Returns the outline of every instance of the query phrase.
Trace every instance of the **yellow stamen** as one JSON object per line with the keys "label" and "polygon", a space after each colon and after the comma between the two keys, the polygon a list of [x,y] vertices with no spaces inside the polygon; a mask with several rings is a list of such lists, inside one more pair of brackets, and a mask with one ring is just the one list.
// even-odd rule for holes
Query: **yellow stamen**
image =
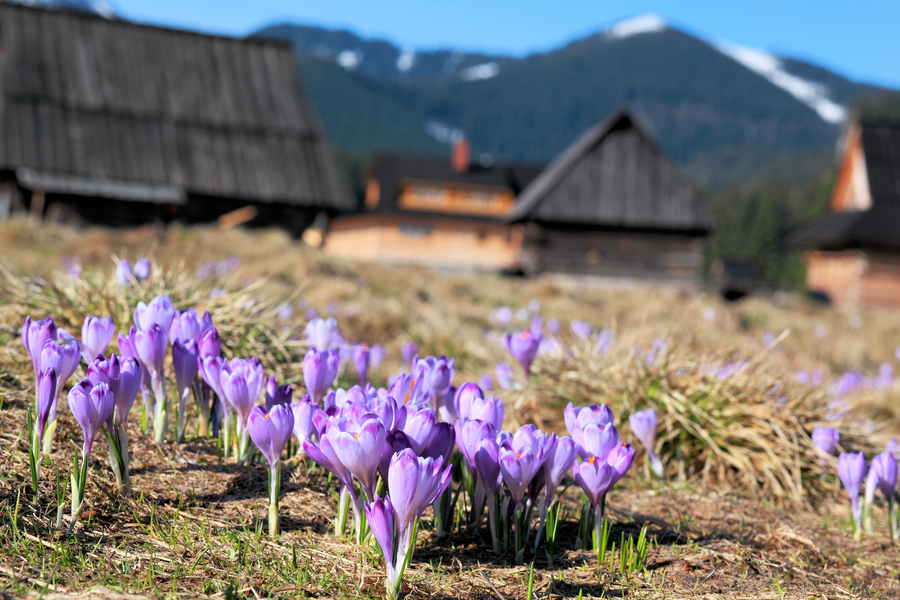
{"label": "yellow stamen", "polygon": [[591,457],[588,458],[589,463],[592,465],[594,464],[596,457],[591,456]]}
{"label": "yellow stamen", "polygon": [[268,420],[270,419],[270,413],[267,412],[265,415],[265,419]]}

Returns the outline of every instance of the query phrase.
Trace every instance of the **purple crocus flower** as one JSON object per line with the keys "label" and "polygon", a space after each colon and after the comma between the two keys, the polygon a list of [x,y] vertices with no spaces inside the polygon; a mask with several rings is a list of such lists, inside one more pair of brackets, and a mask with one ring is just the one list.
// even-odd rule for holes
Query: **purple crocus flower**
{"label": "purple crocus flower", "polygon": [[555,438],[555,443],[545,444],[545,459],[543,465],[545,484],[545,504],[549,507],[552,498],[565,475],[569,472],[576,458],[578,446],[570,437]]}
{"label": "purple crocus flower", "polygon": [[40,366],[40,352],[45,342],[52,340],[57,341],[57,328],[51,316],[39,321],[32,321],[31,317],[27,316],[21,330],[21,337],[24,345],[32,360],[36,383],[40,378],[41,369]]}
{"label": "purple crocus flower", "polygon": [[398,405],[408,407],[419,407],[425,404],[428,398],[423,389],[423,382],[421,378],[417,379],[407,373],[401,373],[390,386],[387,391],[387,395],[395,399]]}
{"label": "purple crocus flower", "polygon": [[870,469],[876,471],[878,478],[878,488],[889,502],[893,503],[894,493],[897,485],[898,473],[898,463],[896,458],[889,452],[883,452],[875,457],[872,462]]}
{"label": "purple crocus flower", "polygon": [[175,309],[169,296],[159,296],[152,299],[149,305],[139,301],[132,318],[138,330],[147,330],[154,324],[160,326],[165,333],[168,333],[175,315]]}
{"label": "purple crocus flower", "polygon": [[335,380],[339,366],[339,357],[337,352],[326,350],[318,350],[312,347],[305,355],[303,363],[304,382],[313,401],[318,403],[322,401]]}
{"label": "purple crocus flower", "polygon": [[597,337],[593,350],[595,354],[607,355],[610,351],[615,342],[615,330],[606,327],[605,329],[601,330]]}
{"label": "purple crocus flower", "polygon": [[240,437],[240,443],[238,456],[239,460],[246,460],[249,439],[247,435],[246,426],[250,411],[256,403],[265,386],[266,382],[262,366],[256,358],[245,359],[233,358],[228,364],[223,366],[219,376],[221,387],[225,397],[234,409],[237,415],[238,432]]}
{"label": "purple crocus flower", "polygon": [[369,347],[366,343],[355,345],[352,350],[352,358],[354,366],[358,375],[360,385],[365,385],[367,381],[368,370],[371,357],[371,352]]}
{"label": "purple crocus flower", "polygon": [[621,442],[607,455],[607,462],[613,469],[613,485],[623,478],[630,468],[633,461],[634,454],[634,450],[630,443],[625,442]]}
{"label": "purple crocus flower", "polygon": [[150,388],[153,396],[152,417],[154,428],[154,438],[156,443],[162,443],[165,438],[168,427],[168,404],[164,363],[168,342],[165,328],[156,323],[150,323],[147,330],[137,330],[134,335],[133,348],[141,365],[143,370],[149,377]]}
{"label": "purple crocus flower", "polygon": [[476,398],[472,400],[469,415],[469,419],[478,420],[492,424],[498,431],[503,425],[505,411],[503,401],[499,398],[494,396],[490,396],[486,398]]}
{"label": "purple crocus flower", "polygon": [[862,482],[866,475],[866,463],[864,455],[861,451],[857,453],[842,453],[838,458],[838,475],[842,482],[850,497],[854,519],[855,533],[857,536],[861,534],[862,507],[859,505],[858,498]]}
{"label": "purple crocus flower", "polygon": [[414,342],[405,342],[401,347],[401,351],[402,359],[405,365],[410,366],[412,365],[413,358],[417,356],[418,350],[418,345]]}
{"label": "purple crocus flower", "polygon": [[407,437],[412,448],[416,455],[422,455],[425,448],[430,442],[432,434],[437,423],[437,418],[433,410],[429,408],[422,408],[417,410],[414,408],[407,408],[406,413],[406,419],[404,424],[402,430]]}
{"label": "purple crocus flower", "polygon": [[511,389],[513,384],[510,366],[504,363],[496,364],[495,373],[498,386],[503,390],[507,390]]}
{"label": "purple crocus flower", "polygon": [[353,422],[343,418],[339,418],[329,423],[324,437],[328,437],[340,462],[358,479],[367,498],[374,498],[377,472],[386,438],[386,431],[383,424],[375,418],[370,418],[360,423]]}
{"label": "purple crocus flower", "polygon": [[115,391],[115,420],[120,427],[124,427],[129,413],[135,400],[142,378],[142,371],[138,361],[131,357],[117,357],[113,355],[111,360],[118,361],[118,381]]}
{"label": "purple crocus flower", "polygon": [[283,404],[276,404],[271,409],[258,405],[253,408],[249,415],[247,426],[250,438],[268,461],[270,469],[270,482],[269,533],[273,536],[280,534],[280,521],[278,513],[278,503],[280,487],[280,461],[285,446],[292,435],[294,423],[293,414],[290,406]]}
{"label": "purple crocus flower", "polygon": [[[254,406],[249,415],[247,427],[252,440],[268,462],[271,469],[276,470],[280,464],[281,456],[288,441],[293,433],[294,425],[293,413],[289,405],[277,404],[269,409],[261,405]],[[277,489],[272,492],[277,496]]]}
{"label": "purple crocus flower", "polygon": [[108,385],[102,382],[95,384],[86,379],[73,386],[68,395],[68,403],[72,413],[82,429],[84,442],[83,447],[84,460],[88,461],[93,442],[102,425],[108,420],[115,406],[115,398]]}
{"label": "purple crocus flower", "polygon": [[169,338],[173,345],[178,339],[182,341],[193,340],[199,343],[204,333],[213,328],[212,320],[208,311],[204,312],[202,318],[194,308],[189,308],[180,310],[175,312],[168,332]]}
{"label": "purple crocus flower", "polygon": [[433,504],[438,495],[449,485],[452,472],[452,465],[445,465],[442,458],[435,459],[418,457],[410,448],[393,455],[388,472],[388,487],[400,530],[404,531],[411,526],[414,519],[419,517],[427,507]]}
{"label": "purple crocus flower", "polygon": [[94,316],[90,316],[85,319],[82,329],[82,338],[81,342],[82,350],[82,356],[86,364],[90,364],[97,355],[105,352],[115,334],[115,324],[111,316],[99,318]]}
{"label": "purple crocus flower", "polygon": [[46,341],[40,351],[40,368],[41,372],[51,368],[55,370],[58,376],[57,390],[60,391],[77,368],[81,357],[80,347],[73,338],[60,343],[54,340]]}
{"label": "purple crocus flower", "polygon": [[482,374],[479,378],[478,383],[479,387],[485,390],[491,390],[493,387],[493,379],[490,375]]}
{"label": "purple crocus flower", "polygon": [[470,418],[471,406],[473,399],[478,398],[484,398],[484,393],[480,387],[476,384],[471,382],[467,382],[462,385],[456,390],[453,401],[458,418],[462,419],[466,419]]}
{"label": "purple crocus flower", "polygon": [[448,359],[444,354],[437,357],[429,356],[423,359],[414,356],[412,371],[414,379],[423,381],[423,389],[429,393],[431,408],[436,411],[440,408],[441,402],[451,385],[455,370],[455,363],[453,359]]}
{"label": "purple crocus flower", "polygon": [[369,364],[371,369],[377,372],[383,362],[385,355],[385,350],[383,345],[379,344],[373,344],[370,349],[370,357]]}
{"label": "purple crocus flower", "polygon": [[529,429],[534,427],[526,425],[516,432],[510,445],[503,444],[499,450],[499,456],[500,470],[504,481],[509,489],[514,505],[520,505],[527,491],[532,480],[543,463],[542,443],[533,443],[533,432]]}
{"label": "purple crocus flower", "polygon": [[308,393],[302,397],[299,401],[293,402],[290,405],[294,418],[293,434],[297,437],[299,447],[298,451],[301,455],[305,456],[303,449],[305,441],[312,440],[316,431],[313,420],[314,415],[318,409],[318,405],[310,400]]}
{"label": "purple crocus flower", "polygon": [[567,430],[575,442],[582,446],[582,431],[585,426],[591,423],[601,425],[610,424],[614,424],[614,416],[611,409],[606,404],[600,405],[593,404],[586,407],[575,407],[570,401],[564,410],[564,420]]}
{"label": "purple crocus flower", "polygon": [[[591,458],[573,466],[573,475],[576,481],[586,494],[589,502],[595,510],[603,504],[606,494],[612,488],[615,471],[605,460]],[[602,521],[602,513],[597,516],[595,523]]]}
{"label": "purple crocus flower", "polygon": [[217,357],[221,356],[221,343],[219,333],[215,327],[210,327],[201,334],[199,341],[199,352],[201,359],[212,356]]}
{"label": "purple crocus flower", "polygon": [[338,332],[336,320],[333,317],[326,320],[318,318],[313,319],[306,325],[305,332],[307,339],[311,344],[313,348],[321,352],[331,349],[334,344],[338,343],[340,336]]}
{"label": "purple crocus flower", "polygon": [[838,453],[838,446],[840,439],[839,431],[835,428],[830,428],[819,426],[815,426],[811,437],[814,444],[819,450],[825,454],[833,456]]}
{"label": "purple crocus flower", "polygon": [[507,334],[504,339],[506,347],[510,353],[522,365],[526,378],[530,378],[531,372],[531,365],[536,355],[542,339],[540,335],[536,335],[529,330],[523,330],[513,334]]}
{"label": "purple crocus flower", "polygon": [[57,402],[57,386],[58,378],[55,370],[51,368],[43,372],[38,383],[36,421],[36,435],[32,451],[35,456],[38,456],[42,445],[42,439],[52,411],[55,412],[55,406]]}
{"label": "purple crocus flower", "polygon": [[570,324],[571,332],[577,337],[586,340],[590,339],[593,332],[593,326],[584,321],[578,320],[573,320]]}
{"label": "purple crocus flower", "polygon": [[134,275],[139,282],[145,280],[149,278],[151,269],[151,265],[150,260],[146,258],[142,258],[135,263],[133,271]]}
{"label": "purple crocus flower", "polygon": [[126,259],[122,259],[115,268],[115,275],[120,285],[125,286],[129,285],[135,281],[135,279],[130,261]]}
{"label": "purple crocus flower", "polygon": [[176,435],[176,441],[181,442],[184,437],[185,420],[187,404],[192,389],[197,379],[199,362],[199,351],[197,342],[192,337],[185,340],[179,339],[174,341],[172,347],[172,359],[178,393],[178,405]]}
{"label": "purple crocus flower", "polygon": [[632,430],[635,435],[641,442],[647,453],[651,468],[656,476],[662,478],[663,476],[663,466],[661,461],[656,455],[654,451],[656,430],[657,426],[657,417],[655,411],[651,409],[636,412],[629,417],[629,422]]}
{"label": "purple crocus flower", "polygon": [[292,389],[289,383],[278,387],[274,374],[267,380],[265,391],[265,404],[266,408],[271,410],[272,407],[278,404],[290,405],[292,400]]}
{"label": "purple crocus flower", "polygon": [[365,502],[365,511],[367,522],[375,538],[381,549],[385,561],[386,575],[385,585],[386,597],[390,600],[396,600],[399,596],[400,579],[405,565],[405,561],[395,563],[394,547],[396,528],[393,506],[389,497],[382,498],[376,495],[372,502]]}

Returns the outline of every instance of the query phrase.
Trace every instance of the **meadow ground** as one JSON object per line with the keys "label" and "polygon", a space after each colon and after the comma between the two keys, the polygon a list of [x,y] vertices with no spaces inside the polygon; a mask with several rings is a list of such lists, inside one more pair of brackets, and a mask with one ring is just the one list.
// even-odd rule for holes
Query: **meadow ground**
{"label": "meadow ground", "polygon": [[[562,407],[604,402],[615,410],[624,439],[632,439],[626,415],[651,406],[660,416],[657,448],[667,465],[666,483],[649,478],[642,454],[609,499],[613,541],[634,537],[646,525],[651,543],[645,566],[624,574],[619,556],[611,552],[600,566],[596,555],[574,547],[581,491],[569,478],[562,486],[566,512],[559,550],[551,568],[542,551],[534,561],[532,597],[735,598],[887,598],[900,596],[900,548],[888,536],[883,503],[875,505],[876,530],[854,542],[848,525],[849,503],[836,478],[833,458],[823,480],[809,433],[825,421],[841,429],[843,448],[875,455],[900,433],[900,393],[881,367],[895,364],[900,338],[900,313],[889,311],[840,312],[788,295],[724,304],[711,294],[652,287],[610,288],[566,278],[523,279],[349,263],[303,247],[278,232],[190,228],[76,231],[17,222],[0,224],[0,589],[5,597],[73,594],[98,586],[148,596],[297,597],[382,597],[384,576],[380,552],[332,534],[336,490],[321,469],[292,460],[282,481],[283,536],[273,541],[263,533],[267,507],[265,468],[239,466],[209,441],[190,436],[185,444],[155,444],[130,422],[134,497],[116,497],[103,441],[93,463],[82,519],[57,521],[57,500],[82,437],[67,407],[60,409],[57,439],[36,506],[29,491],[26,412],[33,398],[33,372],[18,335],[24,315],[53,315],[59,325],[77,334],[87,314],[112,314],[122,331],[136,302],[167,292],[178,306],[210,310],[228,355],[259,356],[267,370],[301,390],[306,311],[335,316],[344,339],[385,345],[387,359],[373,377],[376,386],[401,369],[400,344],[415,340],[422,354],[446,354],[456,359],[456,384],[493,374],[497,362],[512,362],[500,342],[501,332],[526,326],[533,313],[562,321],[556,349],[539,356],[530,381],[518,374],[511,390],[491,390],[507,402],[507,430],[529,422],[563,434]],[[429,511],[403,589],[408,598],[527,598],[530,558],[524,567],[493,555],[481,532],[459,530],[444,539],[434,536]],[[154,273],[145,284],[124,290],[114,284],[114,259],[154,259]],[[568,330],[575,319],[615,331],[615,341],[606,353]],[[848,369],[862,373],[865,383],[838,399],[833,387]],[[512,308],[512,324],[495,321],[500,307]],[[63,269],[76,256],[83,272],[75,278]],[[340,374],[342,387],[354,384],[351,368]]]}

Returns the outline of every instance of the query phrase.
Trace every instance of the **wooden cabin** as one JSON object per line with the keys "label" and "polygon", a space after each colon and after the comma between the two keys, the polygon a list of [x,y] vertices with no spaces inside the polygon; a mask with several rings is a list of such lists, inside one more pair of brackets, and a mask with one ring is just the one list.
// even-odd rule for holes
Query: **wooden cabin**
{"label": "wooden cabin", "polygon": [[619,110],[585,132],[558,156],[520,195],[514,209],[506,218],[507,223],[525,225],[521,266],[527,272],[549,271],[654,281],[699,283],[705,240],[711,228],[711,221],[699,193],[627,111]]}
{"label": "wooden cabin", "polygon": [[304,92],[291,46],[285,43],[214,36],[112,20],[88,14],[0,3],[0,217],[19,206],[35,216],[110,224],[131,224],[157,220],[210,221],[226,215],[226,223],[250,220],[255,224],[277,224],[299,234],[318,213],[353,210],[356,204],[337,171],[318,120]]}
{"label": "wooden cabin", "polygon": [[326,250],[348,257],[398,264],[414,264],[444,267],[501,271],[519,269],[523,228],[507,224],[504,220],[514,206],[516,197],[540,172],[540,167],[490,162],[484,164],[470,161],[468,143],[461,139],[454,147],[453,160],[433,157],[412,156],[383,152],[374,156],[370,166],[363,213],[339,217],[331,221],[325,244]]}
{"label": "wooden cabin", "polygon": [[455,146],[453,162],[440,159],[381,154],[373,161],[363,213],[334,219],[324,247],[334,252],[360,259],[536,273],[547,271],[637,279],[698,283],[705,241],[711,223],[698,193],[626,111],[618,111],[584,133],[546,168],[500,164],[484,166],[469,162],[465,144]]}
{"label": "wooden cabin", "polygon": [[900,123],[863,120],[849,125],[843,140],[840,168],[832,193],[830,212],[803,225],[791,234],[789,241],[792,245],[806,248],[807,277],[806,284],[809,291],[828,297],[836,305],[854,308],[865,306],[900,306]]}

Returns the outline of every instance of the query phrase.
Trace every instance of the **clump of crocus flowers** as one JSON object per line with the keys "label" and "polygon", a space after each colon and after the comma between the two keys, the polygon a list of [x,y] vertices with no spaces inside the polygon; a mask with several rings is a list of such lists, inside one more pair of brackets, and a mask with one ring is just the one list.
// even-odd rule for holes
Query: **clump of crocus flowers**
{"label": "clump of crocus flowers", "polygon": [[[84,358],[86,376],[68,392],[68,404],[83,433],[82,451],[72,470],[72,515],[78,517],[85,500],[86,483],[97,435],[104,431],[119,493],[130,494],[128,416],[140,389],[144,399],[143,431],[159,444],[168,441],[173,400],[176,405],[174,441],[180,443],[188,437],[188,401],[193,394],[197,407],[199,436],[222,436],[224,453],[253,468],[251,447],[258,449],[269,468],[269,533],[280,534],[279,502],[282,465],[295,436],[300,460],[307,457],[332,473],[341,487],[336,532],[343,535],[351,510],[357,543],[363,543],[370,532],[381,548],[386,564],[386,591],[392,599],[399,595],[401,579],[414,551],[419,522],[428,507],[433,506],[437,535],[451,534],[460,494],[451,488],[452,480],[462,481],[470,501],[469,528],[479,529],[485,520],[495,553],[509,552],[520,565],[528,552],[536,555],[546,533],[545,553],[551,561],[556,547],[560,506],[556,495],[563,479],[571,473],[585,492],[588,523],[601,522],[608,490],[628,471],[634,454],[630,444],[620,442],[609,407],[567,408],[577,423],[568,438],[544,433],[531,424],[510,432],[503,429],[505,409],[502,399],[487,395],[475,382],[454,386],[455,360],[445,356],[419,356],[408,345],[409,372],[398,375],[387,389],[368,385],[368,372],[382,361],[382,347],[358,344],[350,351],[338,332],[335,319],[314,319],[305,330],[311,346],[303,360],[304,395],[294,402],[291,385],[278,385],[255,357],[223,357],[221,340],[210,315],[191,308],[179,310],[167,295],[136,306],[131,329],[117,336],[117,354],[106,354],[116,332],[112,317],[88,317],[83,324],[81,342],[57,329],[52,319],[24,323],[21,337],[32,359],[36,380],[32,454],[35,490],[40,468],[40,451],[59,391]],[[541,319],[534,319],[532,329],[507,336],[507,346],[528,376],[541,339]],[[361,384],[348,389],[333,389],[343,359],[351,359]],[[123,284],[141,278],[122,261]],[[176,390],[170,400],[166,369],[169,358]]]}

